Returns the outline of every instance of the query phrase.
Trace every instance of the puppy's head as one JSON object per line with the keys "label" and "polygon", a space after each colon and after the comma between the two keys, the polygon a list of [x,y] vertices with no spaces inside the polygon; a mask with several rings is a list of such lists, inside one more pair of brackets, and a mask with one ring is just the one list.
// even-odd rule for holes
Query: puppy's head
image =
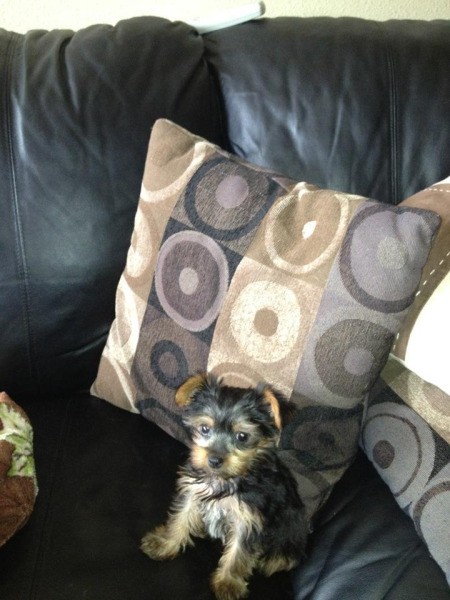
{"label": "puppy's head", "polygon": [[266,450],[277,445],[280,437],[281,427],[279,396],[271,387],[264,385],[247,389],[222,385],[215,377],[207,374],[199,374],[189,378],[176,392],[176,402],[183,410],[183,420],[189,431],[192,440],[191,459],[193,466],[211,476],[226,479],[243,475],[251,468],[251,463]]}

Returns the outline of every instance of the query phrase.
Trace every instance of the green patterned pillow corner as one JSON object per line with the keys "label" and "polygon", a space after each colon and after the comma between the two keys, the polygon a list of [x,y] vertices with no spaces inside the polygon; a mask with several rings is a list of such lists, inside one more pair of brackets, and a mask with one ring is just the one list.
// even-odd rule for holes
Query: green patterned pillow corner
{"label": "green patterned pillow corner", "polygon": [[36,496],[38,491],[33,449],[33,429],[25,412],[3,391],[0,395],[0,546],[4,544],[12,535],[26,523],[33,509]]}

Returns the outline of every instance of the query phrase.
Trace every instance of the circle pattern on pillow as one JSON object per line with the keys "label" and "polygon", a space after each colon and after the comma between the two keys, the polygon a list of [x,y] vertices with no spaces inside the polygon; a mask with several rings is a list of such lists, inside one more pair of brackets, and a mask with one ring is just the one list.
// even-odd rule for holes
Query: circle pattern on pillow
{"label": "circle pattern on pillow", "polygon": [[442,567],[449,577],[450,571],[450,548],[448,542],[448,516],[450,513],[450,465],[447,464],[439,473],[432,478],[415,504],[411,512],[417,530],[423,539],[425,539],[432,555],[437,558]]}
{"label": "circle pattern on pillow", "polygon": [[192,231],[183,231],[171,236],[163,245],[160,251],[155,271],[155,285],[158,298],[165,312],[182,327],[191,331],[201,331],[210,326],[217,316],[228,288],[229,273],[227,260],[220,246],[210,237],[200,232]]}
{"label": "circle pattern on pillow", "polygon": [[[372,204],[362,209],[350,223],[347,233],[347,243],[343,245],[340,257],[340,271],[345,287],[358,303],[371,309],[385,313],[400,312],[410,305],[414,297],[414,293],[420,281],[421,271],[426,257],[417,255],[415,265],[411,245],[417,242],[406,233],[415,227],[415,222],[426,223],[422,216],[409,211],[397,214],[395,220],[391,218],[392,213],[383,206]],[[409,261],[410,269],[403,269]]]}
{"label": "circle pattern on pillow", "polygon": [[321,336],[316,343],[314,351],[314,360],[318,375],[329,391],[337,395],[353,398],[359,398],[367,391],[368,381],[372,381],[380,366],[375,358],[380,340],[384,340],[388,332],[386,328],[378,324],[358,319],[345,319],[330,326]]}
{"label": "circle pattern on pillow", "polygon": [[389,483],[390,487],[400,506],[405,507],[418,497],[427,484],[434,466],[434,439],[430,429],[417,413],[404,406],[390,401],[370,406],[362,432],[364,445],[366,451],[380,470],[381,474]]}
{"label": "circle pattern on pillow", "polygon": [[369,396],[369,404],[362,430],[362,442],[363,448],[379,473],[391,490],[398,503],[413,520],[417,531],[428,547],[432,555],[450,579],[450,551],[447,522],[450,509],[450,447],[432,428],[429,423],[410,406],[405,403],[410,401],[407,388],[400,381],[407,371],[397,371],[400,375],[394,376],[395,370],[385,374],[388,379],[392,378],[386,387],[381,387]]}
{"label": "circle pattern on pillow", "polygon": [[257,281],[248,284],[240,293],[234,302],[231,311],[230,327],[235,340],[242,351],[262,363],[271,363],[279,361],[291,351],[295,344],[299,330],[301,317],[299,304],[296,296],[292,290],[275,282],[267,281]]}
{"label": "circle pattern on pillow", "polygon": [[[332,258],[337,251],[347,227],[350,214],[350,204],[348,199],[344,194],[330,193],[326,199],[326,212],[334,218],[324,219],[320,218],[320,214],[325,205],[324,193],[311,190],[304,184],[299,184],[292,193],[280,199],[274,209],[269,212],[266,222],[265,239],[266,248],[271,260],[276,267],[294,275],[302,275],[313,271]],[[293,245],[290,240],[297,238],[297,243]],[[334,225],[330,228],[330,221]]]}
{"label": "circle pattern on pillow", "polygon": [[137,389],[137,398],[146,397],[150,393],[156,397],[164,397],[164,403],[168,402],[170,408],[177,411],[174,399],[174,390],[191,374],[202,368],[202,365],[208,354],[208,345],[203,342],[198,335],[186,329],[181,329],[176,322],[150,305],[146,312],[144,326],[145,332],[140,337],[136,355],[132,370],[132,376]]}
{"label": "circle pattern on pillow", "polygon": [[426,216],[419,212],[400,210],[396,212],[390,208],[374,202],[363,202],[355,211],[350,222],[337,259],[332,267],[298,372],[295,387],[296,392],[318,402],[344,407],[350,407],[360,400],[373,384],[387,358],[389,349],[398,326],[397,316],[409,305],[427,253],[414,253],[411,244],[417,244],[417,240],[412,241],[409,231],[415,227],[423,226],[423,234],[432,233]]}
{"label": "circle pattern on pillow", "polygon": [[224,241],[230,241],[241,237],[253,231],[260,222],[275,199],[275,195],[279,190],[279,186],[269,178],[241,164],[219,156],[208,161],[201,166],[191,179],[186,188],[184,206],[188,219],[194,228],[217,240]]}
{"label": "circle pattern on pillow", "polygon": [[[146,167],[142,183],[140,196],[143,201],[157,203],[167,201],[167,198],[180,192],[186,184],[187,180],[195,171],[205,158],[207,146],[203,141],[196,143],[193,148],[190,146],[189,141],[184,153],[181,153],[181,156],[174,159],[170,151],[170,143],[166,145],[167,140],[162,137],[158,140],[158,150],[153,153],[154,145],[150,145],[149,150]],[[148,176],[151,167],[151,177]]]}
{"label": "circle pattern on pillow", "polygon": [[[216,320],[228,292],[229,283],[251,240],[250,234],[259,224],[280,187],[268,177],[238,162],[232,161],[214,152],[195,172],[186,185],[173,209],[162,238],[155,265],[153,284],[140,331],[135,358],[131,371],[136,390],[136,405],[143,414],[155,420],[176,437],[186,440],[186,436],[180,433],[178,409],[174,404],[174,390],[188,375],[205,369]],[[269,314],[260,310],[256,324],[267,333],[267,327],[279,330],[278,318],[273,311]],[[265,199],[262,207],[260,199]]]}

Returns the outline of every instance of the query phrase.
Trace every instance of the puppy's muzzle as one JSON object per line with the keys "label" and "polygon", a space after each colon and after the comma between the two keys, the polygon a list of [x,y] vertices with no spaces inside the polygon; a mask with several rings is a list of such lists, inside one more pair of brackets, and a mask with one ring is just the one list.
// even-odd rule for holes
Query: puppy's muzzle
{"label": "puppy's muzzle", "polygon": [[213,454],[208,457],[208,462],[209,466],[213,469],[218,469],[223,465],[224,461],[224,460],[221,456],[215,455]]}

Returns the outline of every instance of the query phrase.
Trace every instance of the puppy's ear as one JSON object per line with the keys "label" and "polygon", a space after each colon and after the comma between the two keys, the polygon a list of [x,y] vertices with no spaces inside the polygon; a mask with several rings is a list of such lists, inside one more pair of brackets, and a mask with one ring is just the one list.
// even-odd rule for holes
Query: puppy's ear
{"label": "puppy's ear", "polygon": [[262,389],[262,393],[263,401],[270,407],[270,411],[273,417],[276,426],[280,431],[282,428],[282,420],[281,416],[280,403],[282,399],[278,392],[274,390],[269,386],[265,385]]}
{"label": "puppy's ear", "polygon": [[192,401],[194,399],[195,393],[204,388],[208,386],[208,377],[206,373],[202,373],[189,377],[177,390],[175,396],[175,401],[178,406],[182,408],[187,407]]}

